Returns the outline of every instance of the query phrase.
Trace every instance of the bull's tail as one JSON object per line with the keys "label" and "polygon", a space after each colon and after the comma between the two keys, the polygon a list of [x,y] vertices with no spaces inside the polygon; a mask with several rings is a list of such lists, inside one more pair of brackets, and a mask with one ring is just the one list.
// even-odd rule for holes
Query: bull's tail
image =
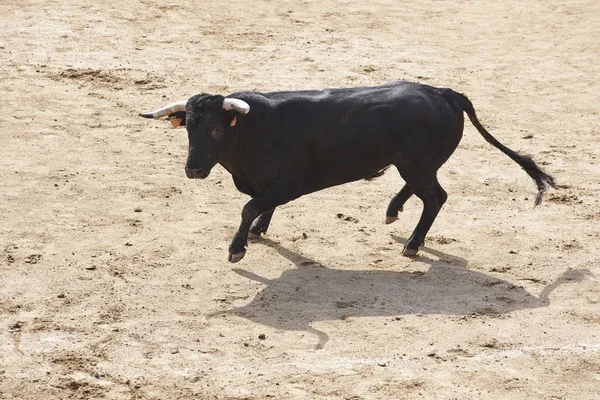
{"label": "bull's tail", "polygon": [[550,175],[544,172],[533,160],[530,155],[521,154],[510,149],[502,144],[489,133],[481,124],[477,117],[473,106],[470,100],[465,96],[452,90],[448,89],[444,91],[444,95],[451,97],[453,101],[459,105],[468,116],[471,122],[486,141],[494,146],[520,165],[535,182],[538,188],[538,192],[535,201],[536,206],[541,203],[542,198],[548,187],[556,188],[556,184],[555,179]]}

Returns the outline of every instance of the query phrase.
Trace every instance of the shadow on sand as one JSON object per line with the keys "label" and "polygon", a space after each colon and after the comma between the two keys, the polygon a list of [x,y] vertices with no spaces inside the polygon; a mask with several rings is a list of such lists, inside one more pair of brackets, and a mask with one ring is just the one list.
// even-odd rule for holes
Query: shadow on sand
{"label": "shadow on sand", "polygon": [[[249,279],[263,283],[267,286],[246,305],[226,311],[254,322],[279,329],[304,331],[314,333],[319,339],[317,348],[322,348],[328,340],[327,334],[312,327],[312,323],[320,321],[339,320],[350,317],[395,316],[410,314],[472,315],[477,314],[496,315],[517,310],[548,306],[550,293],[560,285],[567,282],[580,281],[592,273],[586,270],[569,269],[554,282],[546,286],[537,298],[523,288],[512,283],[465,268],[467,260],[424,247],[420,252],[433,254],[442,260],[436,261],[418,255],[417,260],[428,263],[431,267],[425,272],[331,269],[286,248],[264,237],[260,242],[275,249],[284,257],[295,264],[297,268],[284,272],[278,279],[267,279],[243,269],[234,269],[236,273]],[[404,238],[392,237],[399,242],[405,242]]]}

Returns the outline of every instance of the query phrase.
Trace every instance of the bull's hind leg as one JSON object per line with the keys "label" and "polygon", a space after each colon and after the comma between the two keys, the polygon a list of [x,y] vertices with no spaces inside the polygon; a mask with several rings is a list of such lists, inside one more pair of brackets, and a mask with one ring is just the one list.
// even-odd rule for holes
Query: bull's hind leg
{"label": "bull's hind leg", "polygon": [[426,236],[441,208],[447,198],[447,194],[439,183],[434,172],[433,174],[419,174],[418,176],[406,177],[403,176],[413,191],[415,195],[421,199],[423,203],[423,211],[420,219],[415,229],[409,238],[403,250],[403,255],[408,256],[413,256],[417,254],[419,246],[423,244]]}
{"label": "bull's hind leg", "polygon": [[403,211],[403,206],[408,199],[413,195],[413,191],[408,184],[405,184],[401,190],[393,197],[389,204],[386,212],[386,216],[385,223],[390,224],[398,219],[398,213]]}

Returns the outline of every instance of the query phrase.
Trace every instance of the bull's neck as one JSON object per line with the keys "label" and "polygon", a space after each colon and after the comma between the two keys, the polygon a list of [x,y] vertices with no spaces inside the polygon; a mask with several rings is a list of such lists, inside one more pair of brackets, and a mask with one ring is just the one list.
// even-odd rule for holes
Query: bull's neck
{"label": "bull's neck", "polygon": [[248,164],[256,161],[252,156],[253,152],[253,142],[249,130],[244,128],[244,123],[241,122],[231,130],[226,146],[227,150],[225,156],[219,163],[232,174],[240,178],[244,177],[252,166]]}
{"label": "bull's neck", "polygon": [[245,94],[242,99],[251,103],[252,110],[248,115],[237,115],[237,124],[231,128],[226,145],[227,151],[223,160],[219,163],[231,173],[243,181],[248,182],[252,180],[254,174],[257,170],[257,154],[260,154],[264,145],[265,137],[269,135],[268,125],[267,121],[271,119],[270,113],[272,112],[272,106],[265,106],[266,99],[259,95],[253,95]]}

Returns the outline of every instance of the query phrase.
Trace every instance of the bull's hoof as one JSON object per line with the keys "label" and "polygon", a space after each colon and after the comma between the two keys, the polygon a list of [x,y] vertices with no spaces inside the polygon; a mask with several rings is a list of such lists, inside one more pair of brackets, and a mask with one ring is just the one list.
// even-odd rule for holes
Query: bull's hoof
{"label": "bull's hoof", "polygon": [[407,247],[406,246],[403,250],[402,254],[407,257],[413,257],[417,255],[418,251],[418,249],[411,249]]}
{"label": "bull's hoof", "polygon": [[[392,216],[386,215],[385,224],[390,224],[394,222],[398,219],[398,215]],[[398,210],[398,212],[402,212],[403,211],[403,207],[400,207]]]}
{"label": "bull's hoof", "polygon": [[386,224],[390,224],[396,221],[398,219],[397,215],[396,217],[392,216],[386,216],[385,223]]}
{"label": "bull's hoof", "polygon": [[228,261],[232,263],[236,263],[240,261],[240,260],[244,258],[246,251],[234,254],[230,253],[229,252]]}
{"label": "bull's hoof", "polygon": [[261,236],[260,233],[256,234],[258,233],[249,232],[248,235],[248,240],[251,241],[255,241],[259,239],[260,239]]}

